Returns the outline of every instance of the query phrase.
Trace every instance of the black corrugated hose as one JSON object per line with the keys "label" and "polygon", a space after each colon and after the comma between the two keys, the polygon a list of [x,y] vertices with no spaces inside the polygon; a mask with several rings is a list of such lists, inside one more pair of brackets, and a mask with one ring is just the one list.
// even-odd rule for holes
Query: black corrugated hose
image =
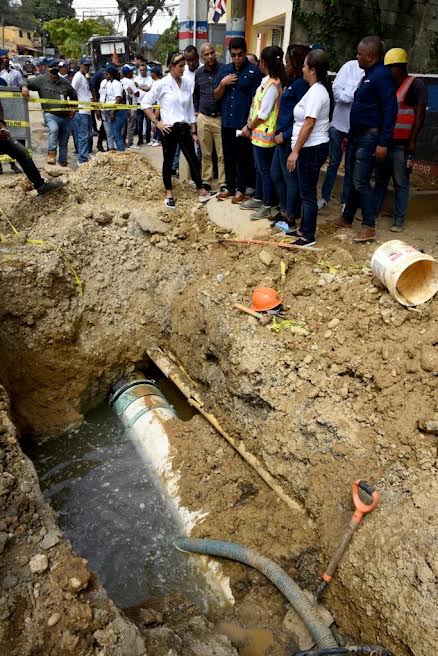
{"label": "black corrugated hose", "polygon": [[351,654],[359,654],[367,656],[393,656],[390,651],[383,647],[374,645],[367,645],[365,646],[359,646],[341,647],[331,648],[313,649],[294,653],[294,656],[339,656]]}

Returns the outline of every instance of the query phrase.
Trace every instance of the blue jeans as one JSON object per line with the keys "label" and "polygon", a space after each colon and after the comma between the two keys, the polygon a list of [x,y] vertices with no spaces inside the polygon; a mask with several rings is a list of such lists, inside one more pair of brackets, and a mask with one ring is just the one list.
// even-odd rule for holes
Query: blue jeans
{"label": "blue jeans", "polygon": [[127,110],[116,110],[114,119],[110,118],[109,123],[111,126],[112,135],[114,139],[116,147],[118,151],[125,151],[125,146],[123,132],[124,127],[127,120]]}
{"label": "blue jeans", "polygon": [[87,162],[92,148],[93,133],[91,115],[82,113],[77,113],[74,118],[72,127],[74,132],[76,133],[76,140],[78,151],[78,161],[81,163]]}
{"label": "blue jeans", "polygon": [[[322,198],[327,202],[329,202],[333,188],[335,184],[339,167],[342,160],[343,153],[342,146],[342,142],[348,135],[332,126],[329,129],[330,142],[329,143],[329,164],[327,168],[325,179],[322,188]],[[348,159],[346,156],[345,161],[345,173],[343,187],[341,197],[341,204],[347,203],[350,187],[350,177],[348,167]]]}
{"label": "blue jeans", "polygon": [[274,154],[271,167],[271,179],[279,197],[280,209],[282,213],[288,219],[294,219],[301,216],[301,200],[299,190],[298,180],[296,171],[290,173],[287,169],[287,159],[291,151],[290,139],[288,142],[277,145]]}
{"label": "blue jeans", "polygon": [[405,219],[409,198],[409,172],[406,166],[406,151],[404,145],[393,144],[389,146],[388,155],[386,159],[381,162],[376,163],[375,174],[375,178],[376,182],[374,191],[376,207],[376,216],[378,216],[383,206],[384,201],[387,188],[390,178],[392,177],[394,186],[394,223],[399,226],[403,226]]}
{"label": "blue jeans", "polygon": [[256,174],[256,188],[254,198],[262,200],[264,206],[269,207],[271,206],[272,198],[272,183],[270,173],[275,147],[262,147],[253,145],[253,149]]}
{"label": "blue jeans", "polygon": [[300,231],[306,240],[314,241],[317,221],[318,206],[317,205],[317,186],[320,170],[329,153],[329,143],[327,142],[315,146],[307,147],[303,147],[300,152],[297,162],[297,170],[299,186],[302,203],[302,217],[300,225]]}
{"label": "blue jeans", "polygon": [[56,152],[59,146],[58,161],[63,163],[67,161],[67,154],[68,140],[70,136],[72,128],[72,119],[69,117],[64,118],[48,112],[43,113],[44,124],[48,129],[48,152]]}
{"label": "blue jeans", "polygon": [[374,228],[376,215],[374,191],[371,186],[371,179],[374,169],[375,163],[375,159],[374,155],[378,139],[378,134],[373,132],[368,132],[358,136],[353,136],[350,141],[347,153],[351,175],[351,186],[345,209],[342,215],[352,224],[356,212],[359,207],[362,209],[362,225]]}

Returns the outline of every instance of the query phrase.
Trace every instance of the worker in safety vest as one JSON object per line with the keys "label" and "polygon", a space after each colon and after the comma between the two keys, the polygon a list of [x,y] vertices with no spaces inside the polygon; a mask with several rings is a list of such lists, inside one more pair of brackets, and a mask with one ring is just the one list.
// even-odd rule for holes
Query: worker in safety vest
{"label": "worker in safety vest", "polygon": [[250,138],[253,148],[256,173],[256,189],[254,197],[243,202],[239,207],[244,210],[255,210],[250,219],[255,220],[271,218],[272,190],[272,184],[270,173],[273,156],[276,145],[275,140],[280,97],[282,92],[282,85],[286,80],[286,76],[283,61],[283,51],[277,46],[268,46],[261,52],[260,67],[265,76],[256,91],[250,111],[250,117],[242,131],[242,137]]}
{"label": "worker in safety vest", "polygon": [[398,113],[386,159],[376,163],[376,183],[375,187],[376,215],[381,211],[389,181],[392,176],[394,187],[394,223],[390,231],[399,232],[403,230],[409,197],[409,176],[412,169],[412,161],[415,151],[417,138],[424,124],[427,99],[426,87],[421,79],[409,75],[407,70],[408,58],[406,51],[400,48],[393,48],[386,53],[384,63],[389,69],[396,84],[397,92]]}

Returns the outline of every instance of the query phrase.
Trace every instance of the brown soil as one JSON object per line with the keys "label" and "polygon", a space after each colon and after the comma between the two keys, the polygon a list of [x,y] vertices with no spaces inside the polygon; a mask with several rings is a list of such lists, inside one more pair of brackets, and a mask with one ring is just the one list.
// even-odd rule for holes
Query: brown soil
{"label": "brown soil", "polygon": [[[431,656],[437,639],[436,613],[438,564],[437,535],[433,519],[436,505],[436,434],[419,431],[421,421],[435,419],[438,409],[436,377],[438,373],[438,300],[411,311],[397,304],[372,277],[368,264],[375,245],[352,245],[348,236],[321,225],[318,243],[322,253],[293,253],[260,247],[217,244],[218,230],[208,222],[206,208],[194,206],[194,192],[178,189],[178,209],[172,213],[163,206],[160,180],[138,155],[131,154],[102,155],[70,176],[68,189],[43,200],[16,183],[2,197],[2,209],[21,234],[0,244],[1,301],[0,378],[11,397],[13,418],[20,430],[37,434],[60,431],[81,420],[84,412],[104,397],[111,383],[122,373],[145,360],[145,350],[155,343],[172,351],[198,385],[208,407],[233,436],[242,438],[291,496],[301,501],[307,514],[294,516],[205,424],[195,417],[174,440],[184,502],[210,511],[196,534],[239,541],[257,548],[282,563],[303,587],[314,589],[317,573],[328,559],[352,513],[350,490],[354,478],[370,479],[382,493],[381,507],[363,521],[325,598],[340,630],[354,642],[383,643],[398,656]],[[288,606],[258,574],[227,563],[238,605],[233,618],[245,626],[269,627],[277,638],[272,653],[281,653],[288,639],[281,624]],[[310,335],[302,337],[285,328],[277,334],[232,309],[232,302],[249,303],[252,289],[260,283],[281,288],[288,317],[306,324]],[[149,653],[204,653],[184,644],[184,619],[171,619],[177,605],[170,602],[165,626],[142,631]],[[4,617],[6,636],[30,640],[25,619],[41,629],[41,646],[31,653],[65,653],[50,647],[45,626],[27,598],[24,612],[18,606]],[[87,641],[94,630],[91,618],[81,631],[73,654],[99,653],[99,647]],[[183,617],[192,617],[185,628],[209,642],[210,627],[185,606]],[[407,240],[433,253],[432,228]],[[26,539],[20,535],[5,547],[3,558],[15,558]],[[67,616],[62,616],[64,630],[76,635]],[[11,228],[0,216],[0,232],[11,234]],[[71,266],[85,285],[81,296]],[[15,592],[15,583],[4,594],[8,604]],[[25,238],[45,240],[41,245],[26,245]],[[39,574],[51,590],[52,574]],[[281,260],[287,268],[284,284],[281,278]],[[20,460],[17,452],[6,472]]]}

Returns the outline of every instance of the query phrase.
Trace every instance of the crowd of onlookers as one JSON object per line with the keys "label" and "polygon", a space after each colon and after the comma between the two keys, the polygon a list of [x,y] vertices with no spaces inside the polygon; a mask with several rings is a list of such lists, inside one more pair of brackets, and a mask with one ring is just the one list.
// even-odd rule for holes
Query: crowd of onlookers
{"label": "crowd of onlookers", "polygon": [[[267,219],[294,239],[296,245],[305,247],[314,244],[318,211],[329,202],[344,153],[345,166],[340,215],[334,224],[341,229],[351,227],[358,209],[362,210],[362,226],[353,239],[358,242],[376,239],[375,222],[382,207],[389,180],[393,179],[395,194],[393,231],[403,230],[409,195],[409,178],[416,141],[425,119],[426,91],[422,80],[407,74],[408,53],[397,47],[386,52],[381,38],[368,35],[358,45],[356,59],[344,63],[331,84],[328,55],[322,46],[290,45],[285,53],[277,46],[264,47],[259,58],[248,54],[244,38],[232,38],[229,44],[230,64],[219,64],[212,43],[203,43],[199,52],[191,45],[183,52],[170,53],[164,77],[161,66],[149,66],[141,56],[121,67],[111,63],[90,75],[91,60],[84,56],[71,80],[65,61],[46,61],[46,72],[17,82],[25,97],[31,90],[54,103],[44,105],[44,121],[49,130],[48,161],[66,166],[69,135],[73,133],[79,165],[89,160],[96,134],[98,150],[113,149],[137,148],[146,143],[163,147],[163,178],[166,206],[176,207],[171,181],[179,166],[180,152],[185,156],[201,203],[216,197],[218,202],[228,201],[251,213],[252,220]],[[55,104],[58,98],[124,106],[94,112],[85,104],[74,113]],[[317,185],[321,168],[329,158],[320,200],[317,196]],[[18,81],[6,78],[13,75],[5,60],[0,78],[5,76],[10,87]]]}

